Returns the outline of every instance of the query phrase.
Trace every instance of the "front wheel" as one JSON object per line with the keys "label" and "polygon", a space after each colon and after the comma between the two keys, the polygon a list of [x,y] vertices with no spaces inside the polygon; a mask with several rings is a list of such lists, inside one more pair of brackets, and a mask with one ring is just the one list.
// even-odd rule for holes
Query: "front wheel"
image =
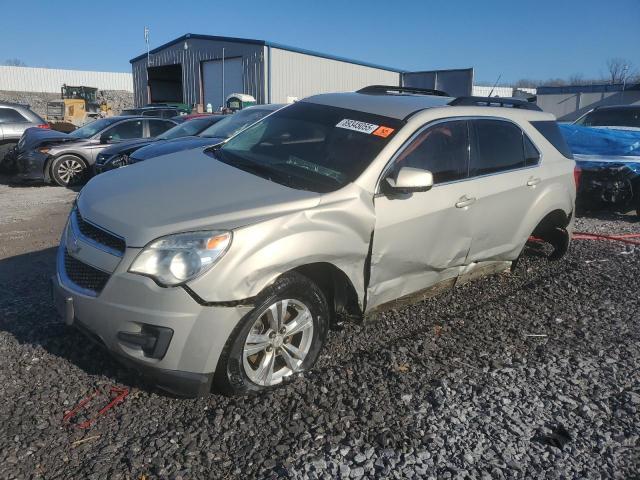
{"label": "front wheel", "polygon": [[317,359],[325,340],[329,324],[327,303],[322,292],[313,282],[303,275],[294,272],[282,276],[260,296],[254,309],[242,319],[230,337],[221,355],[216,373],[216,385],[226,393],[239,394],[261,391],[275,387],[294,374],[310,369]]}
{"label": "front wheel", "polygon": [[78,185],[85,180],[88,175],[88,168],[86,164],[81,158],[71,155],[63,155],[53,160],[51,167],[51,177],[58,186],[66,187]]}

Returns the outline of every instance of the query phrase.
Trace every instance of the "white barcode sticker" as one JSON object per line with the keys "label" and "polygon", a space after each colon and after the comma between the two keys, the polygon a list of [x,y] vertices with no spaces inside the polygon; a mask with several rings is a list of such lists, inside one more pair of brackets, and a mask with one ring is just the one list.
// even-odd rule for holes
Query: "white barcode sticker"
{"label": "white barcode sticker", "polygon": [[338,123],[335,127],[342,128],[357,131],[363,133],[370,134],[375,131],[378,127],[378,125],[368,123],[350,119],[344,119]]}

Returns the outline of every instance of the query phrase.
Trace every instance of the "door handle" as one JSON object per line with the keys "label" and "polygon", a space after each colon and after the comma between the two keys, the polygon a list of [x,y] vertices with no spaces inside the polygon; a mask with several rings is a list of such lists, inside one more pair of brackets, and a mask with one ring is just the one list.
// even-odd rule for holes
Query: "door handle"
{"label": "door handle", "polygon": [[542,179],[535,177],[534,178],[530,178],[527,182],[527,186],[532,187],[540,183]]}
{"label": "door handle", "polygon": [[468,197],[465,195],[459,199],[458,202],[455,203],[455,207],[458,208],[462,208],[466,207],[475,203],[476,199],[475,197]]}

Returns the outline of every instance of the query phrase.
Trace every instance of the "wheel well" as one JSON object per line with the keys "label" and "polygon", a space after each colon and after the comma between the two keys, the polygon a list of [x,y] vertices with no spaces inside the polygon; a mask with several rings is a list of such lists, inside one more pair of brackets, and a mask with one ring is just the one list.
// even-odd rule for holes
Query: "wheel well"
{"label": "wheel well", "polygon": [[567,215],[562,209],[557,209],[547,214],[538,224],[534,230],[533,233],[534,236],[538,236],[556,228],[566,228],[570,221],[571,215],[567,216]]}
{"label": "wheel well", "polygon": [[326,298],[332,314],[333,321],[338,322],[349,319],[356,320],[361,320],[363,313],[358,301],[358,296],[352,282],[344,272],[331,263],[319,262],[300,266],[293,270],[312,280],[323,292]]}
{"label": "wheel well", "polygon": [[567,215],[563,210],[557,209],[547,214],[538,224],[532,233],[532,236],[540,239],[552,245],[554,249],[547,259],[552,260],[557,260],[561,258],[567,253],[569,245],[569,234],[566,228],[570,222],[572,214]]}

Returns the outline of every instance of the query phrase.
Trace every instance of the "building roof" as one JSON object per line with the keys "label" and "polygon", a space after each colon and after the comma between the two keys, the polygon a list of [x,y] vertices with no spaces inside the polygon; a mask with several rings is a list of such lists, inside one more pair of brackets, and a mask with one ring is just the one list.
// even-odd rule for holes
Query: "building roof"
{"label": "building roof", "polygon": [[[264,40],[249,39],[243,38],[206,35],[188,33],[151,50],[149,54],[155,54],[169,47],[189,39],[197,39],[215,41],[221,41],[235,43],[251,44],[275,48],[317,57],[349,63],[374,68],[401,73],[405,70],[375,64],[333,55],[323,53],[290,46]],[[147,54],[145,53],[130,60],[130,64],[145,58]]]}

